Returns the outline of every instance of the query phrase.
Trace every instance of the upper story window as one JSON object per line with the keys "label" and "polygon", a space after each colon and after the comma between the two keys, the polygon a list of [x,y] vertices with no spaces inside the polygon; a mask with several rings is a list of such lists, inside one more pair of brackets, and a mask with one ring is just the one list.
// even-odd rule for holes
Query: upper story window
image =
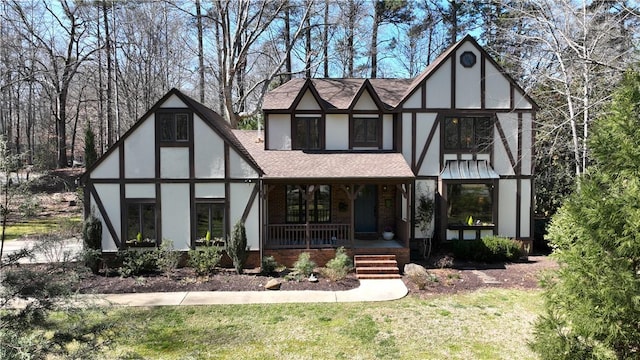
{"label": "upper story window", "polygon": [[320,150],[321,148],[322,123],[320,117],[296,117],[294,120],[292,139],[293,139],[292,145],[294,150]]}
{"label": "upper story window", "polygon": [[352,118],[352,146],[373,147],[380,147],[380,138],[379,134],[380,122],[378,117],[374,117],[358,118]]}
{"label": "upper story window", "polygon": [[493,136],[493,123],[490,117],[446,117],[444,121],[444,146],[445,150],[451,150],[475,152],[490,152]]}
{"label": "upper story window", "polygon": [[185,112],[177,112],[174,111],[170,112],[159,112],[155,115],[157,116],[161,142],[185,142],[189,141],[189,113]]}

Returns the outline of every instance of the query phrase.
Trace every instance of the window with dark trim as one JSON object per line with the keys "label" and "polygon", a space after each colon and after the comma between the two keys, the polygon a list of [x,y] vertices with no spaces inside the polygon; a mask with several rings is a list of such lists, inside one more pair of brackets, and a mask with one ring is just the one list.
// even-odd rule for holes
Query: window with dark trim
{"label": "window with dark trim", "polygon": [[196,202],[196,238],[201,239],[207,238],[206,237],[207,232],[209,232],[211,239],[225,239],[226,235],[225,226],[225,206],[224,201],[216,201],[214,202]]}
{"label": "window with dark trim", "polygon": [[474,152],[489,152],[493,139],[493,123],[490,117],[446,117],[444,120],[444,146],[445,150],[454,150]]}
{"label": "window with dark trim", "polygon": [[379,124],[380,126],[379,118],[375,117],[361,118],[352,118],[352,142],[353,146],[378,147],[379,145]]}
{"label": "window with dark trim", "polygon": [[[306,223],[306,208],[307,202],[304,196],[307,190],[307,186],[303,186],[287,185],[286,190],[286,223]],[[314,223],[326,223],[331,221],[331,187],[328,185],[320,185],[315,191],[314,196],[309,209],[309,222]]]}
{"label": "window with dark trim", "polygon": [[143,242],[148,243],[156,243],[156,204],[151,202],[128,202],[126,209],[126,217],[127,221],[126,228],[127,229],[126,240],[134,243],[134,244]]}
{"label": "window with dark trim", "polygon": [[294,120],[293,149],[300,150],[317,150],[321,149],[321,117],[296,117]]}
{"label": "window with dark trim", "polygon": [[183,112],[159,112],[155,115],[158,117],[158,124],[160,135],[160,142],[187,142],[189,139],[189,113]]}
{"label": "window with dark trim", "polygon": [[454,183],[452,184],[447,184],[447,200],[448,206],[447,211],[448,225],[459,226],[494,226],[493,213],[493,188],[492,184],[476,183]]}

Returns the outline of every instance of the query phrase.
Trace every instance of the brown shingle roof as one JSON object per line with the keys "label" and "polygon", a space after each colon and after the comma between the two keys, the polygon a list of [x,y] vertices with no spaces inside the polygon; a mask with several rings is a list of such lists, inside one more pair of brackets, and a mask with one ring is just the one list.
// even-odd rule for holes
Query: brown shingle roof
{"label": "brown shingle roof", "polygon": [[369,179],[406,180],[414,178],[414,174],[400,153],[364,153],[342,152],[305,152],[297,150],[284,151],[274,150],[265,150],[263,142],[257,141],[259,135],[257,131],[232,130],[234,134],[251,154],[264,172],[264,179],[268,180],[287,179],[296,179],[302,181],[320,179],[345,179],[362,180]]}
{"label": "brown shingle roof", "polygon": [[[361,89],[365,85],[366,79],[346,78],[348,79],[310,79],[309,82],[320,98],[320,102],[323,107],[328,110],[344,110],[350,107]],[[268,93],[265,96],[262,108],[265,110],[283,110],[290,109],[307,82],[305,79],[293,79]],[[411,79],[368,79],[381,102],[389,108],[395,107],[403,97],[412,81]]]}

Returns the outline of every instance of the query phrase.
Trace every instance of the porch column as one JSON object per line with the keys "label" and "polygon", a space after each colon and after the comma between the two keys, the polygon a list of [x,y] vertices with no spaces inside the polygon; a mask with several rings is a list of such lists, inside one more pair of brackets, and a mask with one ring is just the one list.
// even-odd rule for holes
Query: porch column
{"label": "porch column", "polygon": [[351,244],[352,250],[355,246],[354,242],[355,238],[355,200],[358,194],[362,189],[365,185],[359,185],[357,189],[355,185],[341,185],[341,187],[346,194],[350,202],[350,217],[349,236],[349,240]]}
{"label": "porch column", "polygon": [[317,187],[316,185],[310,185],[304,193],[303,197],[306,202],[305,213],[305,237],[306,249],[309,250],[310,248],[310,241],[311,237],[310,226],[310,206],[313,202],[315,191]]}
{"label": "porch column", "polygon": [[405,246],[408,247],[410,246],[410,240],[412,233],[411,228],[413,225],[413,220],[412,203],[411,199],[412,195],[412,190],[411,183],[407,183],[403,184],[397,184],[396,187],[401,194],[406,200],[406,206],[405,235],[406,233],[405,240]]}

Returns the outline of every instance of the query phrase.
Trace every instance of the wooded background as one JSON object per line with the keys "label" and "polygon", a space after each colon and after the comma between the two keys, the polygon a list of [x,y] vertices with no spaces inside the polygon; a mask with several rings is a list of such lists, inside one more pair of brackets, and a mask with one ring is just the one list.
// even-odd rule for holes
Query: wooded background
{"label": "wooded background", "polygon": [[637,1],[506,0],[492,1],[432,0],[410,1],[333,0],[117,1],[22,0],[0,2],[0,130],[12,153],[23,154],[23,163],[42,169],[70,166],[74,160],[82,162],[85,130],[95,132],[98,154],[103,153],[170,88],[178,88],[219,112],[235,127],[255,128],[261,119],[260,108],[264,93],[294,77],[333,77],[404,78],[416,76],[448,46],[470,33],[541,106],[536,119],[536,214],[553,214],[565,195],[572,190],[575,177],[583,173],[591,161],[587,142],[590,126],[602,113],[624,71],[638,64],[640,10]]}

